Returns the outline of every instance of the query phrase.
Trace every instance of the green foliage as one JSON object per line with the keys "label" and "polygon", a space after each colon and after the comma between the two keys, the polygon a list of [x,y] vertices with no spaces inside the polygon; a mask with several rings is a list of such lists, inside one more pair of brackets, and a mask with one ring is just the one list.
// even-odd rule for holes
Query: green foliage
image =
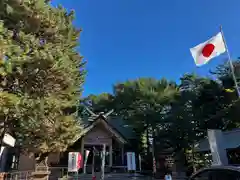
{"label": "green foliage", "polygon": [[[194,74],[186,74],[181,77],[179,86],[164,79],[158,80],[150,78],[141,78],[134,80],[116,84],[113,89],[113,95],[90,96],[89,99],[92,99],[90,105],[93,109],[101,107],[100,109],[115,109],[115,115],[122,117],[129,125],[133,127],[140,143],[139,151],[150,153],[150,149],[154,146],[155,152],[161,152],[169,150],[176,155],[180,155],[191,149],[195,143],[206,136],[207,129],[220,129],[224,130],[239,127],[239,122],[237,119],[239,110],[238,106],[239,102],[236,98],[236,91],[227,91],[226,88],[235,89],[232,84],[227,82],[223,77],[228,76],[228,73],[219,73],[216,80],[204,77],[200,77]],[[226,65],[216,68],[218,73],[220,68],[222,72],[228,72]],[[227,88],[224,83],[230,84]],[[229,82],[233,81],[230,77]]]}
{"label": "green foliage", "polygon": [[1,106],[0,111],[0,119],[8,118],[8,126],[14,133],[23,151],[43,153],[58,151],[64,151],[71,144],[73,139],[80,130],[73,114],[66,113],[65,109],[75,106],[81,94],[81,88],[84,81],[84,64],[82,58],[77,51],[79,35],[80,31],[73,26],[74,12],[69,13],[61,6],[54,8],[44,0],[2,0],[0,3],[0,93],[0,102]]}
{"label": "green foliage", "polygon": [[104,112],[108,112],[112,107],[114,104],[113,105],[114,98],[111,94],[105,93],[103,93],[99,95],[89,95],[88,97],[84,98],[80,101],[80,107],[79,109],[80,113],[81,113],[85,106],[92,110],[96,113]]}
{"label": "green foliage", "polygon": [[84,103],[90,105],[94,111],[99,109],[106,112],[107,110],[114,109],[115,115],[123,118],[129,125],[133,127],[139,139],[140,143],[143,143],[143,147],[142,150],[150,151],[149,137],[156,136],[153,131],[160,130],[165,122],[164,119],[167,109],[167,105],[170,106],[175,100],[175,98],[179,96],[178,88],[177,88],[175,83],[169,82],[164,79],[158,80],[150,78],[142,78],[135,80],[117,84],[115,85],[113,90],[114,94],[113,95],[107,94],[101,94],[100,96],[96,96],[90,95],[87,99],[89,103]]}

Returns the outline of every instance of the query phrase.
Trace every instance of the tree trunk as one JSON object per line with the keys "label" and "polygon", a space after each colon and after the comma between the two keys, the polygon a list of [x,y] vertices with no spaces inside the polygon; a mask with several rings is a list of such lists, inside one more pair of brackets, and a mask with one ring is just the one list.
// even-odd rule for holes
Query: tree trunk
{"label": "tree trunk", "polygon": [[153,173],[155,176],[156,172],[156,163],[155,148],[155,129],[156,128],[152,127],[152,154],[153,168]]}
{"label": "tree trunk", "polygon": [[146,136],[147,140],[147,155],[148,157],[150,153],[150,149],[149,136],[149,123],[147,122]]}
{"label": "tree trunk", "polygon": [[185,154],[183,150],[182,150],[178,152],[177,152],[175,156],[174,168],[173,170],[176,176],[177,176],[181,177],[186,175],[186,170],[185,165],[186,159]]}
{"label": "tree trunk", "polygon": [[192,146],[192,163],[193,171],[195,174],[196,171],[195,158],[194,143]]}

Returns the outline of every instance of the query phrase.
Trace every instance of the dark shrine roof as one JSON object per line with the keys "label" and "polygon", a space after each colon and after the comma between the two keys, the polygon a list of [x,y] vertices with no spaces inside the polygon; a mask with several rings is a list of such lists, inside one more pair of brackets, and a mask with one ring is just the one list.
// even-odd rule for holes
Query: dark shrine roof
{"label": "dark shrine roof", "polygon": [[[135,139],[136,137],[135,133],[132,127],[131,127],[125,123],[125,121],[120,118],[116,117],[108,117],[106,120],[107,123],[114,129],[118,132],[126,139]],[[80,121],[80,125],[84,128],[86,128],[92,124],[95,120],[92,118],[86,117],[82,117]]]}
{"label": "dark shrine roof", "polygon": [[132,127],[131,127],[125,123],[125,121],[119,118],[112,118],[108,120],[107,120],[109,124],[125,137],[127,139],[135,139],[136,137],[135,133]]}

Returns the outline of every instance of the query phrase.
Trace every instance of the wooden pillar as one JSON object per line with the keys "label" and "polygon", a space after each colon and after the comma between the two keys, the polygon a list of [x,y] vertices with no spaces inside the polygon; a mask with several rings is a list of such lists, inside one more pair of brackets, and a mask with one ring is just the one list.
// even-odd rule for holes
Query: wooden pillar
{"label": "wooden pillar", "polygon": [[84,135],[81,140],[81,153],[83,157],[84,155]]}
{"label": "wooden pillar", "polygon": [[83,159],[82,162],[82,166],[84,169],[85,172],[85,167],[83,167],[85,159],[86,158],[84,152],[84,135],[81,140],[81,154]]}
{"label": "wooden pillar", "polygon": [[109,147],[109,166],[112,167],[112,163],[113,159],[112,154],[112,144],[110,144]]}
{"label": "wooden pillar", "polygon": [[105,160],[106,148],[106,144],[103,144],[102,155],[102,160],[101,171],[101,175],[100,180],[104,180],[105,170]]}
{"label": "wooden pillar", "polygon": [[95,148],[93,145],[92,153],[93,151],[92,164],[91,166],[92,170],[92,179],[94,179],[95,175]]}

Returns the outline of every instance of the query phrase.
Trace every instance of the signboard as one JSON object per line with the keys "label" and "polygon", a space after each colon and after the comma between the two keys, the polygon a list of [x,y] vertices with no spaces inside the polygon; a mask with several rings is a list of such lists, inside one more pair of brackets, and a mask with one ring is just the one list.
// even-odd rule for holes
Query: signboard
{"label": "signboard", "polygon": [[10,146],[13,147],[15,146],[15,140],[16,142],[15,138],[13,138],[10,134],[6,133],[5,132],[3,139],[3,141],[5,144]]}
{"label": "signboard", "polygon": [[68,172],[78,172],[78,171],[82,166],[82,155],[78,152],[69,152],[68,159]]}
{"label": "signboard", "polygon": [[136,166],[135,153],[133,152],[127,152],[127,165],[128,171],[135,171],[136,170]]}

